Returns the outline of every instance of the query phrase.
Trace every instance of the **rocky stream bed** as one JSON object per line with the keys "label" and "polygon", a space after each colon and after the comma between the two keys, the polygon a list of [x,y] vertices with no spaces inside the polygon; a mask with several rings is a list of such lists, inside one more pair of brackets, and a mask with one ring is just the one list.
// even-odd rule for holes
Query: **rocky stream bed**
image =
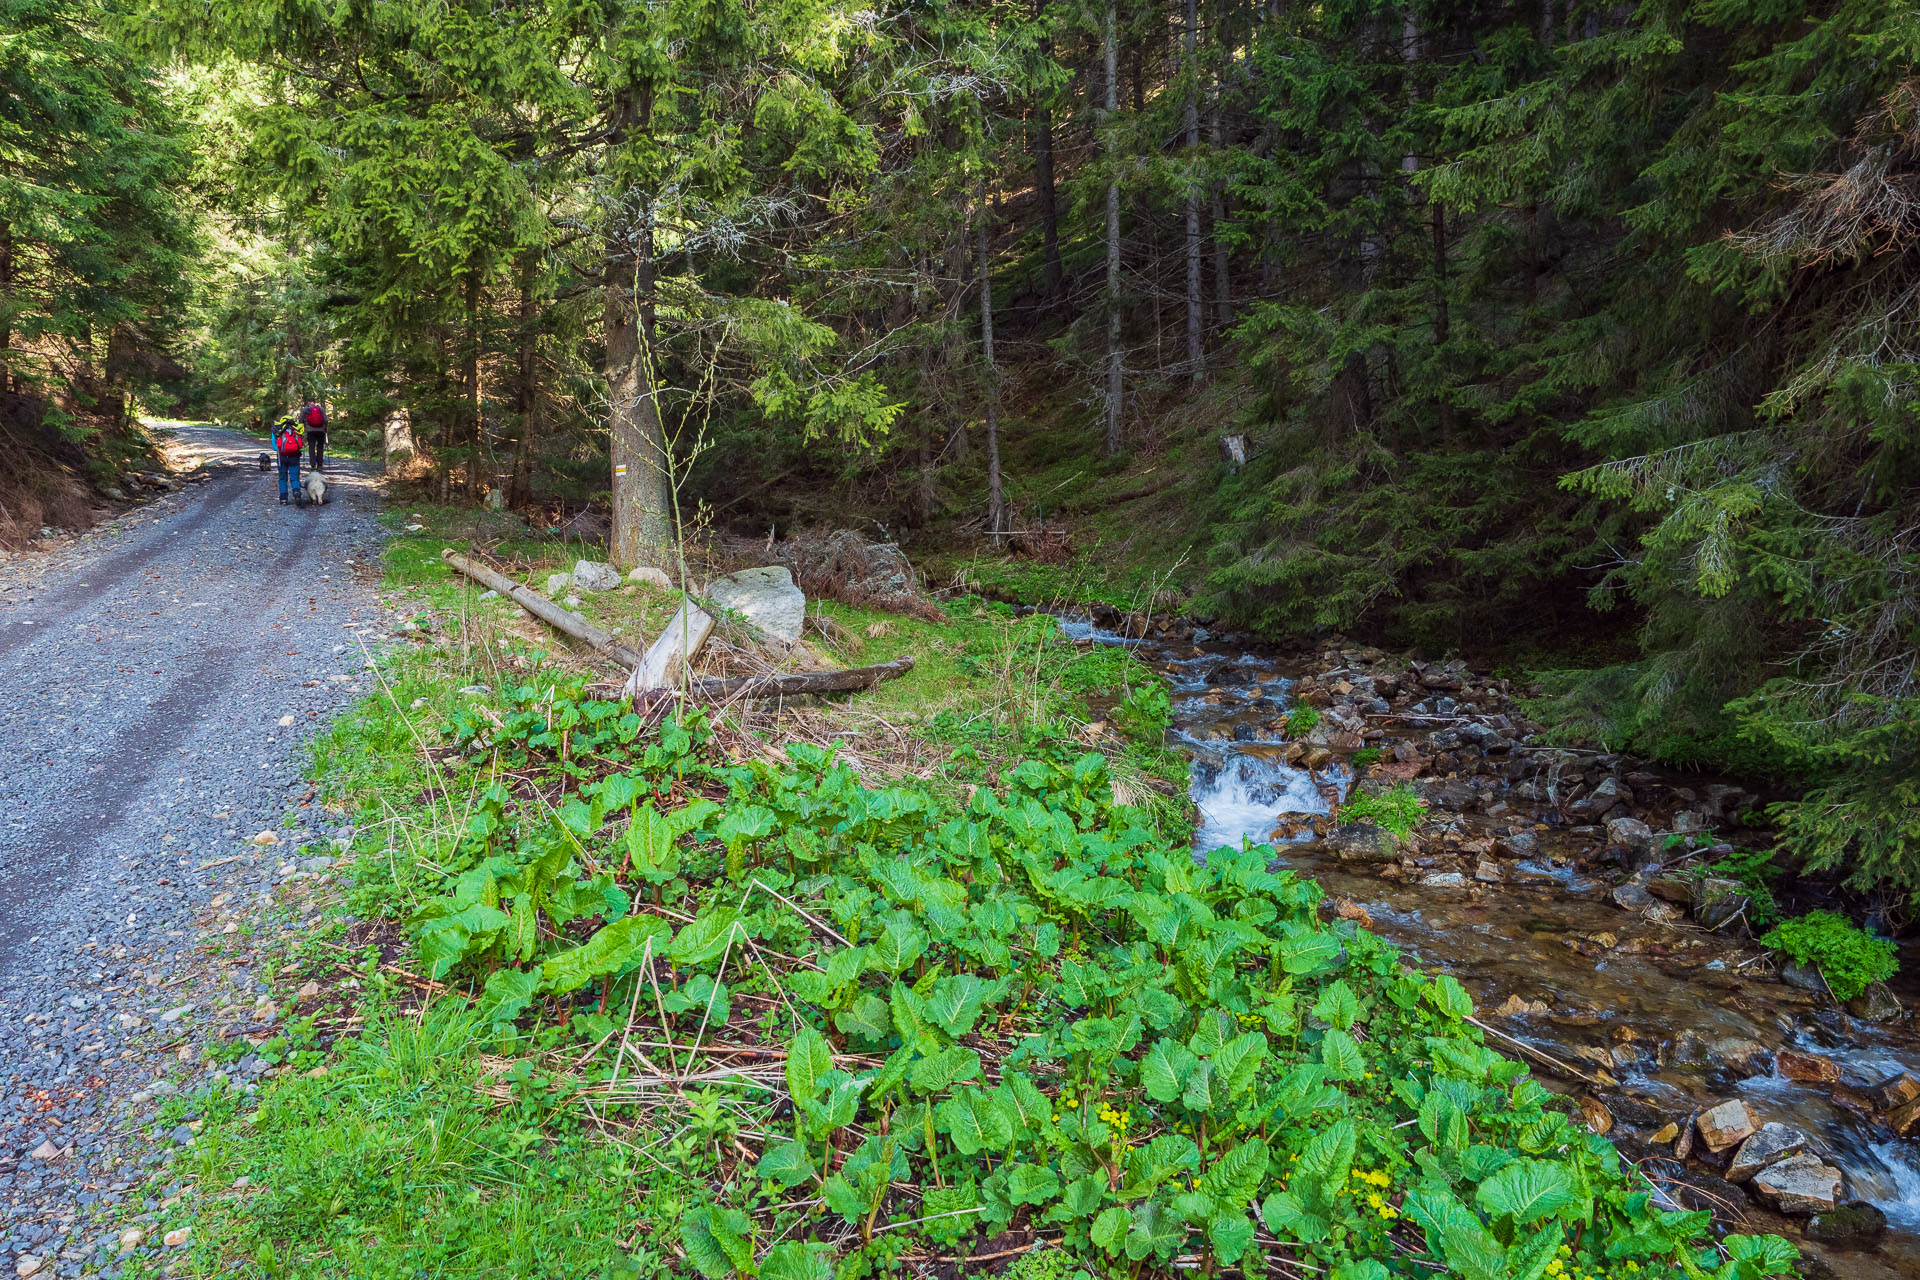
{"label": "rocky stream bed", "polygon": [[[1200,817],[1196,851],[1270,840],[1327,889],[1327,908],[1365,923],[1426,967],[1451,973],[1473,992],[1491,1043],[1527,1059],[1545,1083],[1570,1095],[1591,1128],[1608,1135],[1672,1206],[1710,1210],[1731,1228],[1789,1234],[1809,1253],[1804,1275],[1920,1277],[1920,1044],[1901,994],[1878,985],[1845,1007],[1835,1004],[1814,973],[1781,971],[1748,932],[1742,886],[1698,871],[1733,839],[1762,839],[1738,824],[1759,799],[1734,785],[1663,773],[1623,756],[1546,747],[1514,702],[1512,686],[1454,663],[1424,664],[1374,648],[1336,643],[1286,659],[1185,624],[1154,627],[1134,617],[1064,620],[1066,632],[1085,643],[1125,644],[1172,683],[1175,739],[1193,758],[1190,793]],[[1377,789],[1409,782],[1429,805],[1412,840],[1400,844],[1371,826],[1337,824],[1331,815],[1356,786]],[[1313,731],[1289,737],[1288,711],[1304,703],[1320,713]]]}

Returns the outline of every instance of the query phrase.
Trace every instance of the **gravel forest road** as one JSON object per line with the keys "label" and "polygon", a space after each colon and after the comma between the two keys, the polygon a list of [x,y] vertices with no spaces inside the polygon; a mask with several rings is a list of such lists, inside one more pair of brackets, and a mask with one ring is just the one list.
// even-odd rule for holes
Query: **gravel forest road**
{"label": "gravel forest road", "polygon": [[[118,1239],[90,1238],[89,1219],[131,1196],[150,1222],[173,1192],[163,1167],[192,1131],[162,1109],[201,1062],[200,1046],[236,1017],[273,1020],[252,998],[266,986],[220,939],[253,923],[239,912],[265,909],[277,884],[321,858],[328,824],[303,783],[300,744],[357,695],[371,648],[385,631],[376,594],[379,490],[360,466],[334,463],[327,506],[279,506],[276,476],[256,470],[259,439],[211,428],[179,427],[169,448],[176,469],[199,462],[210,476],[53,552],[0,566],[0,952],[0,1263],[6,1275],[77,1275],[91,1267],[119,1268]],[[264,850],[246,841],[264,828],[281,832],[286,842]],[[248,1088],[263,1064],[236,1064],[235,1084]]]}

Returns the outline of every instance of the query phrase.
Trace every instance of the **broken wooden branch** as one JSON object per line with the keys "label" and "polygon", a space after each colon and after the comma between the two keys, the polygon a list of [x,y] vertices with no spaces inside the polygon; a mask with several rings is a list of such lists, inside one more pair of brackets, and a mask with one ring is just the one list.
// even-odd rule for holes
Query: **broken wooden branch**
{"label": "broken wooden branch", "polygon": [[676,687],[713,631],[716,621],[688,597],[636,665],[624,691],[629,696],[647,691]]}
{"label": "broken wooden branch", "polygon": [[864,690],[908,673],[914,666],[912,657],[901,657],[890,662],[862,667],[827,671],[725,679],[719,678],[694,681],[688,687],[688,695],[708,699],[783,697]]}
{"label": "broken wooden branch", "polygon": [[613,635],[584,618],[490,568],[446,548],[441,554],[449,566],[509,598],[526,610],[555,628],[588,644],[601,653],[630,669],[638,668],[643,662],[642,656],[619,642]]}

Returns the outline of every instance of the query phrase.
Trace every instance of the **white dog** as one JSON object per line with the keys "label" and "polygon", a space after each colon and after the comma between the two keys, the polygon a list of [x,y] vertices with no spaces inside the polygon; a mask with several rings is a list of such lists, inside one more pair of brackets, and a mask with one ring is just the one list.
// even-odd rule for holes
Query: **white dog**
{"label": "white dog", "polygon": [[301,476],[301,485],[308,503],[314,505],[323,505],[327,500],[326,494],[327,486],[323,474],[307,469]]}

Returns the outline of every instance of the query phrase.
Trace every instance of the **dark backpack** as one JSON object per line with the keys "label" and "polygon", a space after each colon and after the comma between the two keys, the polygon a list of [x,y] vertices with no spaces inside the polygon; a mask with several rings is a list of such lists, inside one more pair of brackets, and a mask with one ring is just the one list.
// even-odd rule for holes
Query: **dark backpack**
{"label": "dark backpack", "polygon": [[306,427],[317,429],[323,429],[326,424],[325,414],[321,406],[316,403],[309,403],[303,412],[303,417]]}

